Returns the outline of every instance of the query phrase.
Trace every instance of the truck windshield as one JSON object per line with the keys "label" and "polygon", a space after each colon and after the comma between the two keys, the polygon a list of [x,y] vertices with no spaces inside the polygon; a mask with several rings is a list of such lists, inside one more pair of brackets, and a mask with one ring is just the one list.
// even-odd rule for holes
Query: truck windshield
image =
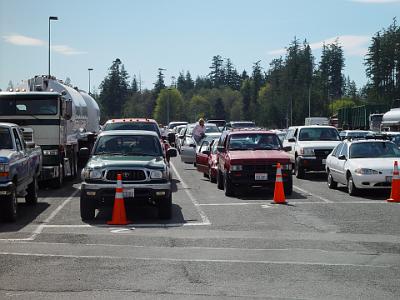
{"label": "truck windshield", "polygon": [[16,98],[5,98],[0,100],[0,115],[56,115],[58,112],[58,103],[57,99],[50,99]]}
{"label": "truck windshield", "polygon": [[300,130],[299,137],[299,141],[339,141],[340,137],[336,129],[332,128],[320,128],[314,127],[316,128],[303,128]]}
{"label": "truck windshield", "polygon": [[163,156],[162,151],[159,139],[154,136],[140,135],[106,135],[99,138],[95,146],[94,155],[106,155],[147,156]]}
{"label": "truck windshield", "polygon": [[13,149],[12,141],[9,129],[7,128],[1,128],[0,126],[0,149]]}

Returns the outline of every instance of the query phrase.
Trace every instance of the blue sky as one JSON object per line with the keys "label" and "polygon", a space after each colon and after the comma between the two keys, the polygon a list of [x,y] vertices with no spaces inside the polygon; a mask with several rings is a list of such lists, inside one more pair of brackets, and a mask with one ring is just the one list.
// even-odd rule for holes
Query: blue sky
{"label": "blue sky", "polygon": [[88,68],[94,69],[91,73],[91,86],[97,88],[106,75],[113,60],[120,58],[131,77],[140,75],[143,88],[153,88],[158,68],[165,68],[165,82],[170,85],[172,76],[178,76],[180,71],[190,71],[193,77],[208,74],[213,55],[230,58],[240,73],[244,69],[250,72],[254,62],[261,60],[261,66],[266,70],[271,60],[280,56],[295,36],[300,40],[307,39],[313,50],[313,54],[318,62],[323,41],[332,42],[337,36],[344,50],[346,68],[343,72],[356,82],[358,87],[366,83],[364,57],[372,36],[381,29],[389,26],[394,16],[400,21],[400,0],[246,0],[203,0],[199,1],[183,0],[116,0],[112,1],[78,0],[58,1],[0,0],[0,88],[4,90],[11,79],[14,84],[38,74],[48,74],[48,16],[57,16],[60,20],[51,22],[51,40],[52,46],[51,73],[60,79],[70,78],[73,84],[87,91],[88,85]]}

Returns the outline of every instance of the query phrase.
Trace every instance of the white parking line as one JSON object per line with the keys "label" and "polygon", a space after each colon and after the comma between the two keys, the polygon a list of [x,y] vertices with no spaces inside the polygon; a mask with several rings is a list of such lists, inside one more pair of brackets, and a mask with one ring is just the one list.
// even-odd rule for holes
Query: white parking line
{"label": "white parking line", "polygon": [[312,193],[308,191],[294,185],[293,184],[293,188],[298,190],[313,197],[317,198],[323,201],[324,202],[329,203],[331,203],[334,202],[323,197],[316,195],[315,195]]}
{"label": "white parking line", "polygon": [[318,262],[306,261],[290,261],[262,260],[228,259],[207,259],[185,258],[150,257],[123,257],[107,255],[80,255],[58,254],[40,253],[18,252],[0,252],[0,255],[25,256],[40,257],[56,257],[61,258],[84,259],[123,259],[151,261],[172,262],[187,262],[210,263],[232,263],[255,264],[285,265],[305,265],[328,266],[336,266],[343,267],[341,266],[372,268],[390,268],[396,266],[392,264],[380,264],[373,265],[369,264],[343,263]]}
{"label": "white parking line", "polygon": [[192,194],[189,189],[189,187],[183,180],[175,167],[171,161],[170,164],[174,172],[181,184],[184,190],[192,202],[194,204],[195,208],[201,217],[202,221],[204,225],[211,225],[211,223],[204,211],[200,208],[200,206],[198,202]]}

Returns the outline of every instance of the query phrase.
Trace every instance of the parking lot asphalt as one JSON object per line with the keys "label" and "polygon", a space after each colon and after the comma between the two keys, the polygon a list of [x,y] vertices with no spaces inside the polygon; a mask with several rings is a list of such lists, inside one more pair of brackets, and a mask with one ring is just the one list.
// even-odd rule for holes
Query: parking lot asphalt
{"label": "parking lot asphalt", "polygon": [[325,173],[312,173],[302,180],[294,179],[294,191],[287,199],[288,205],[278,205],[273,203],[273,191],[254,189],[229,198],[190,164],[182,164],[179,157],[172,160],[174,186],[172,219],[159,221],[154,207],[127,206],[127,214],[132,223],[126,226],[108,226],[105,222],[111,218],[111,208],[100,210],[93,222],[82,222],[79,212],[79,180],[68,183],[61,189],[41,189],[38,205],[34,208],[19,203],[19,217],[16,223],[0,223],[0,298],[44,299],[97,298],[106,299],[119,297],[123,299],[141,298],[164,299],[212,298],[217,299],[239,298],[288,299],[400,299],[400,205],[386,202],[388,191],[367,191],[356,197],[348,195],[345,187],[328,190]]}

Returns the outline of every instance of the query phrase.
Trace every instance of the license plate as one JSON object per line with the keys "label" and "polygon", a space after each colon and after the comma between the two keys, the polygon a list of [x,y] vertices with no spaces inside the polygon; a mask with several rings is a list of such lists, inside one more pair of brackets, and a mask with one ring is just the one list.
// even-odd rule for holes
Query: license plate
{"label": "license plate", "polygon": [[134,189],[125,189],[124,188],[123,193],[124,198],[134,198]]}
{"label": "license plate", "polygon": [[326,164],[326,159],[322,159],[322,164]]}
{"label": "license plate", "polygon": [[386,176],[386,182],[392,182],[392,176]]}
{"label": "license plate", "polygon": [[255,180],[268,180],[268,174],[266,173],[255,173]]}

